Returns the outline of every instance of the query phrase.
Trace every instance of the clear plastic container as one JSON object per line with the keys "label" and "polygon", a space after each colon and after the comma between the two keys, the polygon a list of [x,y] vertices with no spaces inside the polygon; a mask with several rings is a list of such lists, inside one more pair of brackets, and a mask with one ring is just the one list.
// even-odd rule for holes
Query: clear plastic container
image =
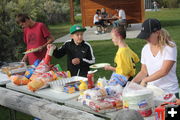
{"label": "clear plastic container", "polygon": [[60,91],[62,91],[64,86],[65,86],[65,84],[72,82],[83,80],[83,81],[87,82],[87,78],[86,77],[76,76],[72,76],[74,77],[66,78],[59,79],[55,81],[49,82],[50,87],[53,89]]}

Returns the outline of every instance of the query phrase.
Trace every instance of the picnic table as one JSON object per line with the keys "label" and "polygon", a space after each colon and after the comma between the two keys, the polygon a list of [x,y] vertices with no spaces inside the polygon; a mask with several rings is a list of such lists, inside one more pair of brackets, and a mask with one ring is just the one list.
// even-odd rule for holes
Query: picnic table
{"label": "picnic table", "polygon": [[[45,99],[57,103],[63,104],[65,106],[79,110],[84,111],[90,113],[94,115],[97,115],[101,117],[102,118],[108,119],[112,119],[119,111],[112,112],[106,113],[102,113],[96,112],[91,109],[87,106],[83,105],[79,102],[78,103],[77,99],[79,95],[79,92],[76,92],[71,94],[54,90],[50,88],[46,88],[38,90],[39,91],[33,92],[29,91],[26,85],[20,86],[18,86],[10,82],[10,81],[6,75],[0,74],[0,79],[3,79],[7,81],[2,83],[5,84],[6,84],[6,89],[8,89],[22,93],[29,95],[34,96],[37,98]],[[145,120],[154,120],[154,116],[149,116],[151,117],[146,117]]]}
{"label": "picnic table", "polygon": [[1,71],[0,74],[0,85],[5,85],[5,84],[10,82],[10,81],[7,75],[2,73]]}
{"label": "picnic table", "polygon": [[27,85],[19,86],[16,85],[12,83],[7,83],[6,86],[6,88],[17,91],[31,95],[35,96],[49,100],[60,103],[64,104],[66,102],[64,101],[70,100],[74,98],[77,98],[79,96],[79,92],[76,92],[72,94],[67,93],[54,90],[50,88],[45,88],[38,90],[34,92],[30,92],[32,91],[28,90]]}
{"label": "picnic table", "polygon": [[108,23],[113,24],[113,21],[117,20],[117,18],[111,17],[108,17],[100,19],[102,20],[107,24]]}
{"label": "picnic table", "polygon": [[102,18],[102,20],[117,20],[119,18],[110,17],[106,17],[108,18]]}

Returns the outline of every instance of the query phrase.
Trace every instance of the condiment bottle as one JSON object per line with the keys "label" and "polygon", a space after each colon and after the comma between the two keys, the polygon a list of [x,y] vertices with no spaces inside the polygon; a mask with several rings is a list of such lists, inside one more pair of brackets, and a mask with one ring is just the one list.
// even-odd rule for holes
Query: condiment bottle
{"label": "condiment bottle", "polygon": [[81,84],[79,86],[80,95],[83,95],[83,92],[88,89],[88,87],[86,83],[82,80],[80,80]]}
{"label": "condiment bottle", "polygon": [[90,89],[94,87],[94,73],[90,71],[89,71],[87,75],[88,81],[88,89]]}

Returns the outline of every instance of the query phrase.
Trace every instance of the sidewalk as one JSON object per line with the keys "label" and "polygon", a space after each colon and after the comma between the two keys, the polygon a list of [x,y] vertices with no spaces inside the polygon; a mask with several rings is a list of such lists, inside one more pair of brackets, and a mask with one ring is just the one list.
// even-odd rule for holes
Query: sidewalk
{"label": "sidewalk", "polygon": [[[110,32],[103,34],[96,35],[94,32],[96,29],[95,25],[94,27],[90,28],[92,27],[86,27],[87,29],[85,33],[84,34],[84,40],[87,41],[102,40],[109,40],[111,39],[111,35]],[[137,38],[135,37],[139,34],[141,27],[141,23],[137,23],[139,24],[131,24],[131,27],[128,27],[127,30],[127,38]],[[68,34],[60,38],[56,39],[54,43],[59,43],[64,42],[70,39],[70,34]]]}

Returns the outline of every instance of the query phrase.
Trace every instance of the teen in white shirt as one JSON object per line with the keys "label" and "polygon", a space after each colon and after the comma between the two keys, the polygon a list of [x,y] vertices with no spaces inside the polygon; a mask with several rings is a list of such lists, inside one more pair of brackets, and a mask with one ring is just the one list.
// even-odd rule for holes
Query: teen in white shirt
{"label": "teen in white shirt", "polygon": [[126,23],[126,15],[124,10],[123,9],[119,9],[121,10],[118,10],[118,16],[114,16],[119,20],[114,21],[113,23],[113,27],[119,27],[121,23]]}
{"label": "teen in white shirt", "polygon": [[94,32],[96,33],[97,34],[98,34],[102,32],[103,34],[105,32],[106,28],[106,26],[103,21],[102,18],[101,14],[101,10],[99,9],[97,9],[96,12],[95,16],[94,14],[93,22],[96,26],[100,26],[95,28],[98,30]]}
{"label": "teen in white shirt", "polygon": [[174,93],[178,98],[178,94],[179,86],[176,74],[176,72],[177,50],[176,45],[171,39],[168,32],[164,29],[161,29],[161,25],[159,21],[156,19],[148,19],[143,23],[141,32],[138,36],[138,38],[145,39],[146,39],[148,43],[143,47],[141,55],[141,70],[132,81],[139,83],[143,86],[145,86],[149,84],[156,86],[162,89],[166,92],[169,93]]}
{"label": "teen in white shirt", "polygon": [[121,20],[125,19],[126,21],[126,15],[124,10],[122,9],[120,9],[118,15],[119,15],[119,19],[123,19]]}

